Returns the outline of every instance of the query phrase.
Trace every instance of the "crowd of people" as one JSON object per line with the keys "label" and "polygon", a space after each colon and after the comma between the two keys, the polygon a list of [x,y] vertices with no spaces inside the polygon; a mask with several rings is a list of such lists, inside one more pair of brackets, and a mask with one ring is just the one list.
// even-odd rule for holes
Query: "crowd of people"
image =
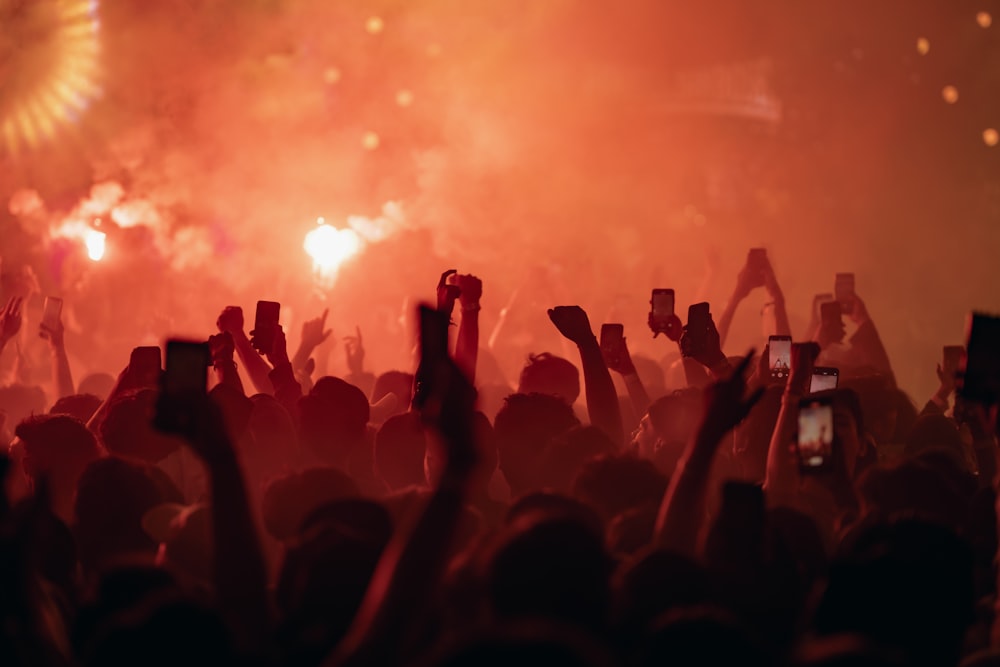
{"label": "crowd of people", "polygon": [[[304,323],[293,354],[280,324],[258,322],[251,332],[241,307],[220,305],[216,331],[206,333],[201,367],[167,353],[162,365],[139,346],[118,376],[94,374],[74,384],[61,319],[30,322],[26,306],[42,294],[10,294],[0,313],[0,348],[40,333],[52,351],[49,391],[16,380],[0,390],[0,475],[0,665],[297,665],[567,665],[1000,666],[1000,624],[995,624],[997,406],[962,395],[959,369],[941,360],[938,391],[921,405],[897,385],[888,355],[863,300],[853,292],[835,295],[833,310],[816,298],[808,331],[792,332],[781,288],[770,264],[758,254],[740,270],[733,295],[718,316],[650,318],[650,327],[677,356],[669,366],[629,355],[627,337],[603,340],[582,307],[552,305],[548,318],[578,358],[532,349],[514,386],[476,381],[492,352],[478,331],[484,282],[475,276],[446,271],[437,286],[437,304],[421,306],[414,368],[369,370],[360,330],[345,345],[348,374],[315,378],[314,352],[331,334],[324,314]],[[728,357],[724,345],[738,305],[758,287],[770,296],[766,325],[775,336],[795,336],[788,372],[774,374],[767,347]],[[831,410],[832,442],[823,423],[824,453],[806,466],[796,445],[802,399]],[[839,386],[813,393],[810,386],[815,367],[838,368]],[[683,388],[667,390],[669,375],[683,377]]]}

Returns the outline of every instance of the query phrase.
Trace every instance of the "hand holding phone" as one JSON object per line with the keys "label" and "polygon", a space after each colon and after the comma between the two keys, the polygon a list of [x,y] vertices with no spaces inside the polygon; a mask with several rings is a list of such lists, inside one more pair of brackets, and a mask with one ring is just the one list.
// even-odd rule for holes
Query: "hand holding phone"
{"label": "hand holding phone", "polygon": [[786,382],[790,374],[791,364],[791,354],[792,338],[789,336],[770,336],[768,344],[769,359],[768,365],[772,382]]}
{"label": "hand holding phone", "polygon": [[277,333],[277,329],[279,325],[280,303],[262,300],[257,302],[254,328],[251,332],[251,342],[254,348],[261,354],[266,356],[271,353]]}
{"label": "hand holding phone", "polygon": [[751,248],[748,253],[746,266],[748,274],[748,278],[751,282],[752,287],[757,287],[764,286],[766,282],[766,275],[768,267],[768,258],[766,248]]}
{"label": "hand holding phone", "polygon": [[832,402],[827,398],[807,398],[800,401],[796,447],[800,469],[803,474],[815,473],[825,470],[830,466],[834,435]]}
{"label": "hand holding phone", "polygon": [[648,325],[655,337],[662,333],[672,340],[679,340],[681,333],[682,325],[675,313],[675,293],[673,289],[659,288],[653,289],[650,302],[650,312],[648,318]]}
{"label": "hand holding phone", "polygon": [[625,344],[623,325],[615,323],[607,324],[602,324],[600,335],[600,345],[603,357],[608,368],[624,374],[629,370],[630,362]]}
{"label": "hand holding phone", "polygon": [[61,313],[63,304],[63,300],[57,297],[47,296],[44,301],[43,312],[39,335],[55,344],[62,344],[64,328],[61,319]]}
{"label": "hand holding phone", "polygon": [[840,304],[842,313],[850,315],[852,312],[855,298],[855,277],[853,273],[837,273],[835,279],[835,286],[834,293],[836,301]]}
{"label": "hand holding phone", "polygon": [[832,367],[820,367],[818,366],[813,368],[809,391],[810,394],[836,389],[839,383],[839,369]]}

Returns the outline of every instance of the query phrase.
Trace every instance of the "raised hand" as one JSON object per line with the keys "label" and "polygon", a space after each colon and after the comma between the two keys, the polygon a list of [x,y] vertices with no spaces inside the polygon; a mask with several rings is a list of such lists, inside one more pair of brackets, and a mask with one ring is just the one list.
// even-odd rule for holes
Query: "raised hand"
{"label": "raised hand", "polygon": [[692,358],[710,370],[716,370],[726,362],[726,358],[721,348],[720,336],[713,319],[709,315],[708,326],[703,333],[693,332],[686,326],[680,341],[682,356]]}
{"label": "raised hand", "polygon": [[227,332],[235,336],[244,334],[244,315],[241,307],[237,306],[227,306],[222,312],[217,319],[217,327],[220,332]]}
{"label": "raised hand", "polygon": [[857,326],[861,326],[870,320],[870,317],[866,307],[862,299],[855,293],[851,294],[850,302],[851,306],[848,314],[851,319]]}
{"label": "raised hand", "polygon": [[227,331],[210,336],[208,341],[213,364],[232,363],[234,359],[235,346],[232,335]]}
{"label": "raised hand", "polygon": [[332,329],[325,329],[326,320],[328,315],[329,309],[325,309],[322,315],[319,317],[305,321],[302,326],[301,337],[301,345],[310,349],[314,349],[327,340],[332,333]]}
{"label": "raised hand", "polygon": [[751,350],[740,362],[729,376],[710,385],[705,391],[703,422],[700,435],[710,439],[720,440],[743,420],[762,396],[765,390],[761,386],[747,395],[747,386],[746,373],[755,357],[754,351]]}
{"label": "raised hand", "polygon": [[274,368],[287,364],[291,364],[287,352],[287,341],[283,329],[280,325],[275,325],[275,331],[273,337],[273,343],[270,350],[265,353],[266,358]]}
{"label": "raised hand", "polygon": [[579,345],[595,339],[587,314],[580,306],[558,306],[547,311],[550,319],[562,335],[569,340]]}
{"label": "raised hand", "polygon": [[64,334],[65,330],[61,318],[52,323],[41,322],[39,329],[39,335],[44,339],[48,340],[53,347],[60,348],[64,346]]}
{"label": "raised hand", "polygon": [[451,277],[457,274],[457,270],[452,269],[446,271],[441,274],[437,288],[437,309],[441,312],[445,312],[450,319],[456,300],[460,297],[461,290],[457,285],[448,283]]}
{"label": "raised hand", "polygon": [[631,358],[627,345],[627,338],[623,337],[617,345],[612,349],[607,349],[601,346],[602,355],[607,366],[611,370],[624,376],[637,372]]}
{"label": "raised hand", "polygon": [[23,297],[11,297],[0,312],[0,343],[5,343],[15,337],[20,330],[22,322],[22,315]]}
{"label": "raised hand", "polygon": [[469,274],[453,274],[450,279],[451,284],[458,287],[460,291],[460,304],[463,309],[475,308],[479,308],[483,288],[482,281],[476,276]]}
{"label": "raised hand", "polygon": [[820,345],[814,342],[793,343],[791,347],[791,365],[789,378],[786,387],[786,393],[795,396],[804,395],[808,392],[815,362],[820,352]]}
{"label": "raised hand", "polygon": [[356,336],[348,336],[344,338],[346,362],[350,373],[353,375],[360,375],[364,373],[365,347],[364,349],[362,334],[359,326],[356,326]]}

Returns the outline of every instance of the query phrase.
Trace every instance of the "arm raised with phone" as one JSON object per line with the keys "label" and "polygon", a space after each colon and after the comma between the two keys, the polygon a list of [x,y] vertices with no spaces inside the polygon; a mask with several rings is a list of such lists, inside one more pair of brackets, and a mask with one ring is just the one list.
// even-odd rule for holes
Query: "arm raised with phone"
{"label": "arm raised with phone", "polygon": [[40,326],[39,335],[48,341],[50,348],[52,359],[53,382],[60,397],[70,396],[75,393],[72,375],[65,347],[64,335],[65,331],[61,317],[63,300],[55,297],[46,297],[43,310],[43,316]]}
{"label": "arm raised with phone", "polygon": [[558,306],[548,311],[549,318],[564,337],[575,344],[580,352],[583,368],[587,406],[591,424],[599,428],[619,447],[623,445],[624,435],[617,393],[597,339],[593,332],[586,312],[580,306]]}
{"label": "arm raised with phone", "polygon": [[257,393],[273,394],[273,389],[268,378],[269,370],[267,363],[255,349],[245,331],[243,308],[236,306],[226,306],[217,319],[217,327],[220,333],[229,333],[233,340],[236,351]]}

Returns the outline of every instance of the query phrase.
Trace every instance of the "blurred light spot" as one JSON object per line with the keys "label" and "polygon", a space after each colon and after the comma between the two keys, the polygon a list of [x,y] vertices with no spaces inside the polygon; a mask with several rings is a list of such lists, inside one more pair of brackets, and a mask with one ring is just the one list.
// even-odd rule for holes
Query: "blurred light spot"
{"label": "blurred light spot", "polygon": [[977,14],[977,22],[979,26],[985,29],[990,27],[992,23],[992,17],[990,13],[985,11],[982,11]]}
{"label": "blurred light spot", "polygon": [[983,131],[983,139],[986,145],[992,147],[997,145],[1000,141],[1000,133],[994,128],[989,128]]}
{"label": "blurred light spot", "polygon": [[335,273],[343,262],[356,254],[361,249],[361,239],[353,229],[337,229],[322,222],[320,225],[306,234],[303,246],[307,254],[312,258],[315,270],[326,275]]}
{"label": "blurred light spot", "polygon": [[440,44],[436,43],[432,43],[427,46],[426,50],[426,54],[430,57],[436,57],[440,56],[442,52],[442,48]]}
{"label": "blurred light spot", "polygon": [[372,16],[367,21],[365,27],[367,32],[372,35],[379,34],[384,29],[384,22],[379,16]]}
{"label": "blurred light spot", "polygon": [[89,259],[93,261],[100,261],[103,257],[105,253],[106,233],[91,229],[87,231],[84,236],[84,242],[86,246]]}
{"label": "blurred light spot", "polygon": [[414,97],[412,92],[408,90],[404,89],[399,91],[396,96],[396,102],[399,106],[404,107],[410,106],[413,102]]}
{"label": "blurred light spot", "polygon": [[323,78],[326,84],[335,84],[340,81],[341,75],[339,69],[332,67],[325,69],[323,74]]}
{"label": "blurred light spot", "polygon": [[362,142],[363,147],[368,150],[375,150],[380,144],[380,139],[378,134],[372,131],[370,131],[365,133]]}
{"label": "blurred light spot", "polygon": [[926,55],[930,50],[930,43],[928,39],[924,37],[917,38],[916,46],[918,53],[922,55]]}
{"label": "blurred light spot", "polygon": [[958,101],[959,95],[957,88],[951,85],[946,85],[942,90],[942,96],[945,102],[952,104],[956,103]]}

